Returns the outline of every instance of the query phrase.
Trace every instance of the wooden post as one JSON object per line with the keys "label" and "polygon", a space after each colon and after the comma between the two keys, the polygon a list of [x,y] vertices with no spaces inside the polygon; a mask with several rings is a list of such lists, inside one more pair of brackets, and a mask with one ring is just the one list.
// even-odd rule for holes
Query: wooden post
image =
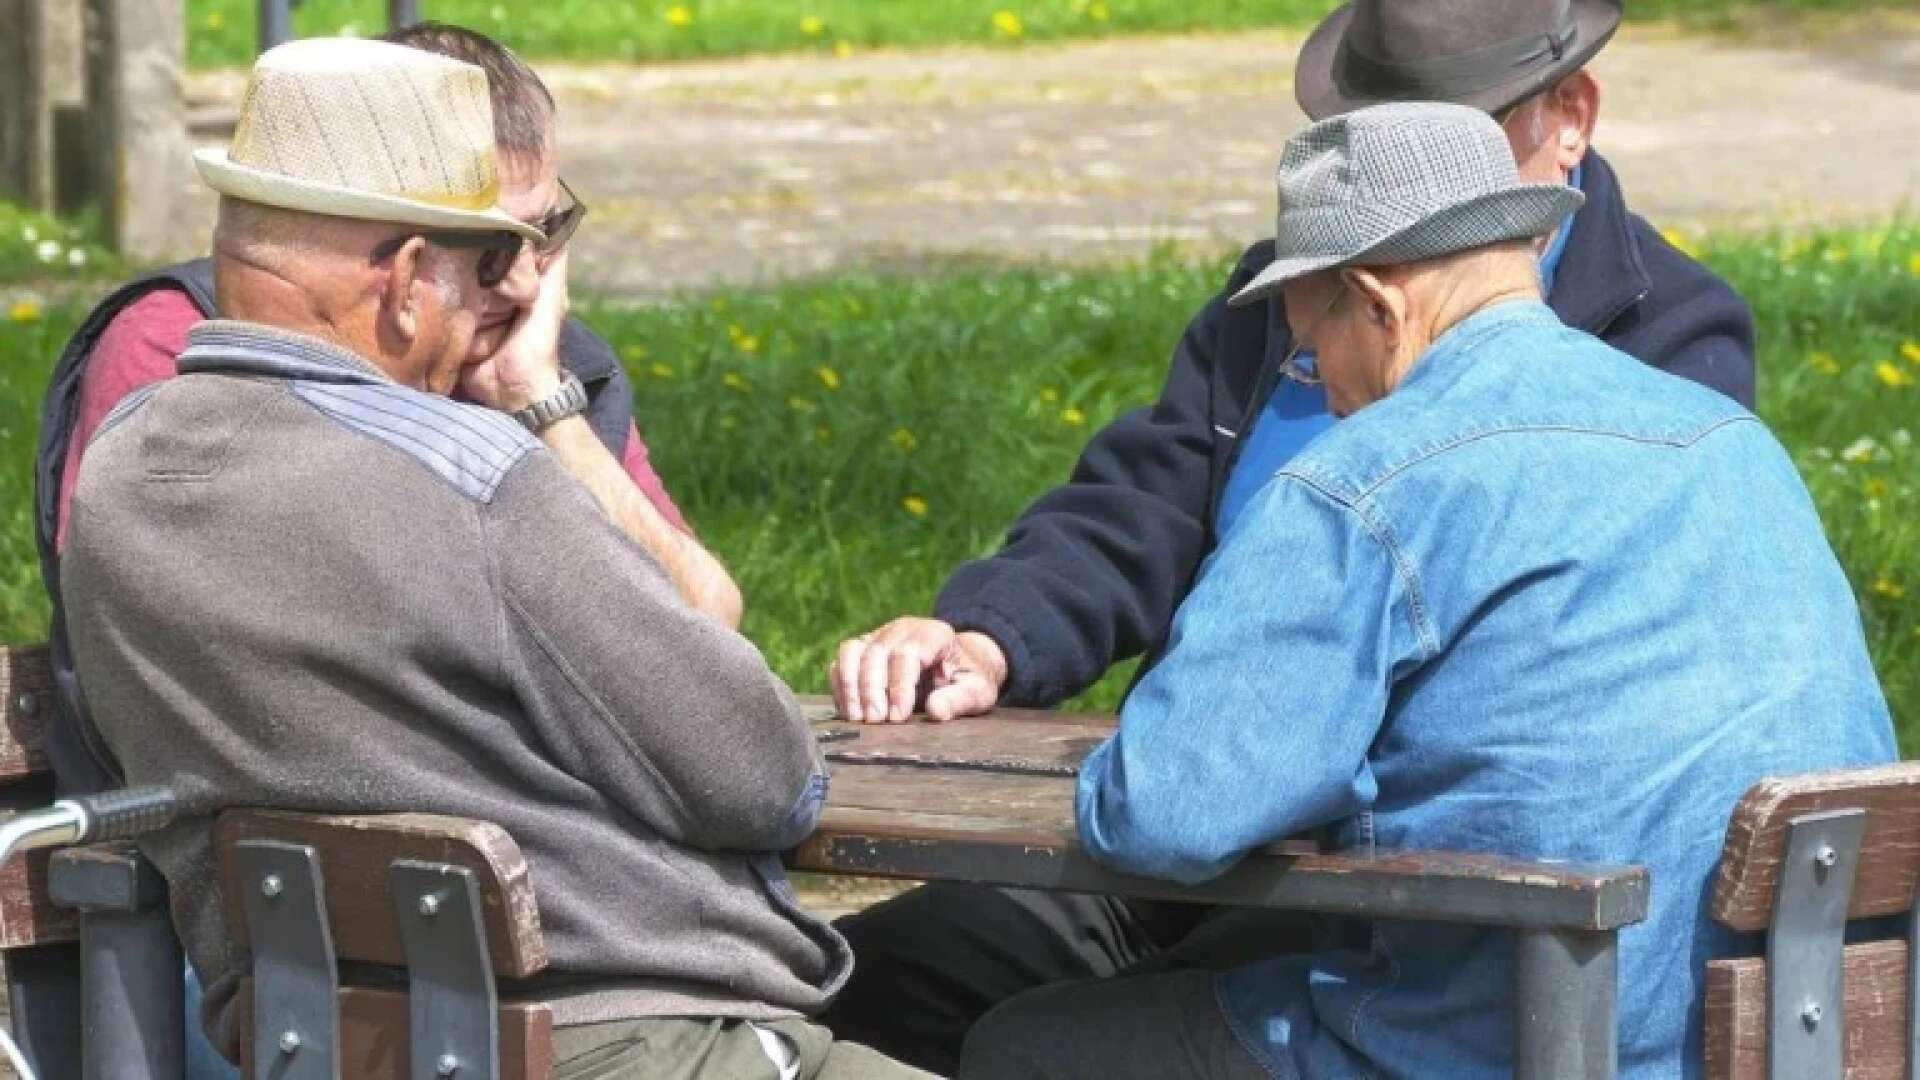
{"label": "wooden post", "polygon": [[137,262],[162,261],[175,255],[175,212],[192,182],[191,150],[187,135],[184,98],[185,20],[183,0],[87,0],[91,36],[87,69],[92,187],[101,201],[110,241],[119,252]]}
{"label": "wooden post", "polygon": [[0,196],[41,209],[52,209],[53,187],[53,120],[43,72],[45,53],[41,46],[43,0],[0,0]]}

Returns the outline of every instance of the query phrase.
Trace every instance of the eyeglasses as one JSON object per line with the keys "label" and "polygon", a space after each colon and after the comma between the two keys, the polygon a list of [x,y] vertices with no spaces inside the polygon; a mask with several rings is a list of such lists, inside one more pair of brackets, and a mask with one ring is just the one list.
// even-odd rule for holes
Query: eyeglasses
{"label": "eyeglasses", "polygon": [[[1297,328],[1292,335],[1292,343],[1279,368],[1280,375],[1289,380],[1305,386],[1318,386],[1323,381],[1316,371],[1309,369],[1298,359],[1304,350]],[[1315,320],[1316,325],[1324,323],[1347,292],[1347,283],[1342,279],[1333,296]]]}
{"label": "eyeglasses", "polygon": [[560,179],[557,184],[568,200],[567,205],[545,216],[535,225],[547,239],[536,246],[536,255],[542,270],[566,245],[587,213],[587,207],[564,180]]}
{"label": "eyeglasses", "polygon": [[482,249],[476,267],[477,282],[482,289],[495,289],[509,275],[525,243],[519,234],[508,232],[474,232],[434,230],[399,234],[389,238],[376,246],[370,254],[370,261],[376,265],[389,259],[412,238],[417,237],[442,248],[461,250]]}

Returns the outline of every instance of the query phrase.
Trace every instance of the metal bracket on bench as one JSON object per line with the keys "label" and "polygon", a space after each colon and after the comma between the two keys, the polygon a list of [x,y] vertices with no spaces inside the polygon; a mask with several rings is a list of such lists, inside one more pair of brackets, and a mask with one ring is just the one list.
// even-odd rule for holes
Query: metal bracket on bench
{"label": "metal bracket on bench", "polygon": [[498,1001],[477,885],[472,870],[451,865],[397,859],[391,866],[392,890],[408,966],[411,1046],[409,1076],[415,1080],[498,1080]]}
{"label": "metal bracket on bench", "polygon": [[313,847],[266,840],[247,840],[234,847],[253,958],[253,1062],[256,1075],[283,1080],[332,1080],[339,1075],[338,973],[326,912],[320,863]]}
{"label": "metal bracket on bench", "polygon": [[1774,912],[1767,942],[1769,1076],[1775,1080],[1815,1080],[1841,1077],[1844,1057],[1843,968],[1845,930],[1865,820],[1864,809],[1850,808],[1798,816],[1787,823]]}

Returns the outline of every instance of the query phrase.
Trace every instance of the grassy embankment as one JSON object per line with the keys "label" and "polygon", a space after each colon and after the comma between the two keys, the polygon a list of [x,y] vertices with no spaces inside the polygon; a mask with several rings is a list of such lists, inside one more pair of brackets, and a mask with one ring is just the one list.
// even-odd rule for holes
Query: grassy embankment
{"label": "grassy embankment", "polygon": [[[1126,34],[1310,26],[1336,5],[1335,0],[632,0],[566,0],[537,4],[484,0],[423,0],[427,16],[484,30],[534,57],[588,61],[640,61],[788,51],[844,52],[855,49],[966,43],[1013,43]],[[190,63],[199,68],[250,62],[256,37],[255,0],[188,0]],[[1627,11],[1634,19],[1677,19],[1690,24],[1724,28],[1751,12],[1826,12],[1892,5],[1897,0],[1628,0]],[[298,34],[377,33],[386,26],[384,0],[307,0],[294,11]]]}
{"label": "grassy embankment", "polygon": [[[1155,396],[1171,342],[1222,279],[1223,265],[1157,258],[1135,266],[1088,270],[967,271],[916,280],[855,276],[752,292],[726,292],[647,309],[583,304],[583,313],[616,343],[635,377],[639,416],[657,465],[691,519],[738,575],[748,598],[747,628],[782,674],[802,688],[822,688],[824,663],[839,638],[898,612],[924,611],[948,567],[993,549],[1005,526],[1034,495],[1064,478],[1083,440],[1116,413]],[[1703,241],[1703,257],[1750,299],[1760,318],[1762,412],[1795,455],[1855,586],[1877,664],[1909,750],[1920,751],[1920,388],[1920,227],[1905,225],[1871,231],[1777,238],[1731,237]],[[0,641],[36,640],[46,627],[30,532],[30,454],[46,366],[82,311],[17,304],[0,328]],[[1110,707],[1122,683],[1116,674],[1088,695],[1090,704]],[[0,235],[0,267],[17,242]]]}

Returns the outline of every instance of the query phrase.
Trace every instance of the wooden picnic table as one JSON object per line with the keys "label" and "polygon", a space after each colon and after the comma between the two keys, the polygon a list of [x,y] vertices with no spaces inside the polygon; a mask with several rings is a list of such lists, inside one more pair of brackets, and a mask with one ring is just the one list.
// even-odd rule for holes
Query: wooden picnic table
{"label": "wooden picnic table", "polygon": [[1080,759],[1114,729],[1112,716],[1009,709],[955,721],[855,726],[839,720],[827,698],[803,700],[827,757],[832,780],[827,807],[816,833],[787,856],[790,868],[811,872],[952,881],[1147,898],[1508,927],[1515,931],[1516,1075],[1522,1077],[1613,1077],[1618,929],[1646,917],[1649,879],[1642,868],[1522,862],[1478,854],[1407,852],[1370,855],[1325,851],[1311,837],[1287,840],[1256,851],[1218,879],[1192,886],[1119,873],[1096,863],[1076,841],[1073,796]]}

